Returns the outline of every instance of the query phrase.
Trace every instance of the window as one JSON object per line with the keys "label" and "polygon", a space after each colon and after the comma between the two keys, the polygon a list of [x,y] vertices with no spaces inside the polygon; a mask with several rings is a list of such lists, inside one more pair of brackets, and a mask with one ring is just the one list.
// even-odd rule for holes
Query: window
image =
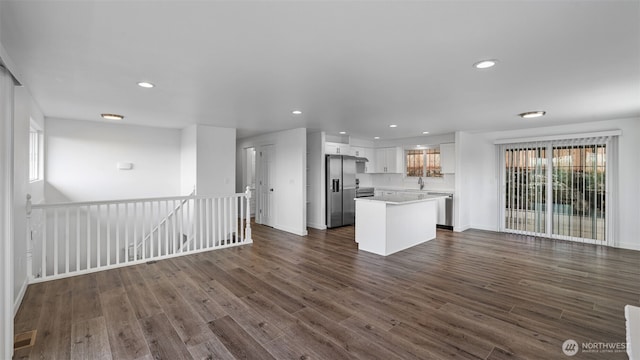
{"label": "window", "polygon": [[31,182],[36,181],[41,179],[41,155],[40,148],[41,132],[31,126],[29,136],[29,181]]}
{"label": "window", "polygon": [[405,151],[406,162],[405,163],[406,167],[405,170],[406,176],[421,177],[442,177],[440,161],[440,152],[439,148],[429,148],[427,149],[413,149]]}

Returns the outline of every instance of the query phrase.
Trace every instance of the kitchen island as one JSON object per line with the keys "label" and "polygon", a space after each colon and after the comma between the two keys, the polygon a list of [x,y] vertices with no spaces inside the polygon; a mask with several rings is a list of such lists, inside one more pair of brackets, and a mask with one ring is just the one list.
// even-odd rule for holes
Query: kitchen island
{"label": "kitchen island", "polygon": [[445,197],[440,195],[408,194],[394,194],[360,198],[356,198],[356,219],[355,236],[359,249],[381,255],[386,256],[430,240],[436,237],[437,200]]}

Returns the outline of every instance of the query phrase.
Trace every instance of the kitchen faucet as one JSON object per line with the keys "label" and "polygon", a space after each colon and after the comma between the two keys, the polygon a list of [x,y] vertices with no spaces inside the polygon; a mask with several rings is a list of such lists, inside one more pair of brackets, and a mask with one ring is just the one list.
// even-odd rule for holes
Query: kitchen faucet
{"label": "kitchen faucet", "polygon": [[421,190],[423,190],[424,186],[424,182],[422,178],[423,177],[419,177],[418,182],[420,189]]}

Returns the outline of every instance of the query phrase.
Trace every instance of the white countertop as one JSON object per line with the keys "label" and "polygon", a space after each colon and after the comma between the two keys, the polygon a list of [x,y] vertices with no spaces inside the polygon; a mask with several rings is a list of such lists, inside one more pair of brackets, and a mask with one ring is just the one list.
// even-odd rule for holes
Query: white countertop
{"label": "white countertop", "polygon": [[454,193],[454,189],[422,189],[406,188],[387,186],[378,186],[373,188],[375,188],[375,190],[380,190],[384,191],[384,190],[405,192],[418,193],[420,194],[429,192],[450,193]]}
{"label": "white countertop", "polygon": [[383,202],[387,204],[393,205],[397,205],[413,203],[417,202],[430,201],[445,198],[448,196],[435,195],[417,194],[395,194],[393,195],[386,195],[370,197],[355,198],[356,201],[368,201]]}

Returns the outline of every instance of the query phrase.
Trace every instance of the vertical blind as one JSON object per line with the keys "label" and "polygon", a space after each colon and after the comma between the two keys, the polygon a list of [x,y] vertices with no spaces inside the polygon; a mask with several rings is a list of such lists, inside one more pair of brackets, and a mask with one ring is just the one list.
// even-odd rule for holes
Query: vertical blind
{"label": "vertical blind", "polygon": [[611,223],[612,210],[616,197],[616,189],[609,180],[617,174],[617,135],[596,137],[507,144],[502,144],[498,147],[501,160],[501,179],[502,193],[501,198],[502,230],[508,232],[545,236],[576,241],[598,243],[607,243],[608,239],[614,239]]}

